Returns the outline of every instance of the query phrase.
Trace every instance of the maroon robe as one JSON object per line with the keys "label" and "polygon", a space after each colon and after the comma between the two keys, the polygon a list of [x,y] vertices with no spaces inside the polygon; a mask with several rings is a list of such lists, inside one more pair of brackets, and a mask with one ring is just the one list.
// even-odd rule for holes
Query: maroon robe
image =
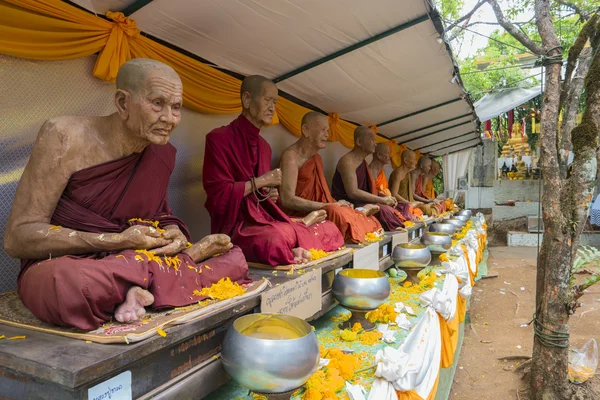
{"label": "maroon robe", "polygon": [[[172,267],[149,260],[143,255],[137,259],[134,249],[115,253],[100,253],[76,256],[66,256],[44,260],[22,260],[18,284],[19,294],[24,304],[42,321],[64,326],[71,326],[84,330],[95,329],[112,316],[116,307],[124,301],[128,290],[133,284],[148,290],[154,295],[153,309],[158,309],[188,305],[202,299],[193,295],[193,291],[211,285],[226,276],[239,283],[249,282],[247,264],[240,248],[235,248],[224,255],[207,260],[196,265],[185,252],[177,255],[182,262],[177,271]],[[52,224],[80,231],[96,233],[119,233],[131,226],[130,219],[135,218],[160,221],[160,226],[177,225],[189,240],[189,231],[183,222],[172,214],[167,201],[167,187],[175,162],[176,150],[171,144],[163,145],[149,145],[143,152],[81,170],[72,175],[58,203],[51,220]],[[199,273],[191,268],[210,265]]]}
{"label": "maroon robe", "polygon": [[241,115],[228,126],[215,129],[207,135],[203,171],[203,184],[207,194],[206,207],[211,217],[211,229],[213,233],[224,233],[230,235],[233,243],[240,247],[249,261],[258,262],[274,266],[294,263],[292,249],[299,247],[306,249],[337,250],[345,244],[343,238],[336,225],[327,221],[307,227],[304,223],[292,221],[275,203],[268,199],[259,203],[253,193],[244,197],[245,185],[253,177],[258,177],[271,170],[271,149],[267,142],[260,136],[260,130]]}
{"label": "maroon robe", "polygon": [[[382,204],[378,204],[380,211],[375,215],[383,227],[385,231],[395,231],[397,228],[404,227],[402,220],[396,213],[397,211],[392,207]],[[363,161],[356,170],[357,182],[359,189],[372,194],[377,195],[377,190],[373,179],[370,173],[367,162]],[[368,203],[351,199],[348,195],[345,189],[342,177],[336,168],[332,182],[332,196],[339,200],[345,200],[352,203],[356,207],[362,207]]]}

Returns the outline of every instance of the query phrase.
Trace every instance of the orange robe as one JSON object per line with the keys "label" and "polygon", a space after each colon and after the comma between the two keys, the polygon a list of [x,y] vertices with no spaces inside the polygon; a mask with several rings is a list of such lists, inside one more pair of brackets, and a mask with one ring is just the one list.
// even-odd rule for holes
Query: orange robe
{"label": "orange robe", "polygon": [[378,191],[379,196],[380,195],[387,196],[391,196],[391,192],[389,191],[389,187],[388,180],[383,169],[382,169],[379,174],[375,180],[375,185]]}
{"label": "orange robe", "polygon": [[[433,181],[431,180],[424,187],[423,182],[423,175],[420,175],[417,179],[415,183],[415,193],[420,196],[431,200],[435,199],[435,192],[433,188]],[[439,204],[429,203],[429,205],[434,213],[438,215],[445,211],[445,207]],[[427,186],[430,184],[431,186],[430,190],[427,190]]]}
{"label": "orange robe", "polygon": [[[300,169],[298,173],[298,177],[295,195],[297,196],[312,201],[324,203],[332,203],[325,207],[328,216],[328,220],[334,223],[339,229],[346,242],[359,243],[365,241],[365,237],[367,233],[375,232],[382,229],[381,225],[375,217],[368,217],[352,208],[338,205],[331,194],[324,175],[323,161],[320,155],[316,155],[308,159]],[[298,212],[285,210],[289,215],[296,216],[302,216]]]}

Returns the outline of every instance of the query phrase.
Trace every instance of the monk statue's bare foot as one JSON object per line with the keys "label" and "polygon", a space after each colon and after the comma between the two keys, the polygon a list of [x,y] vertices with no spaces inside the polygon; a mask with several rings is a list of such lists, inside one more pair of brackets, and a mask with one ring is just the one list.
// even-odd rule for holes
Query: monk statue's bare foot
{"label": "monk statue's bare foot", "polygon": [[363,207],[364,211],[363,211],[366,216],[371,216],[379,212],[380,211],[380,207],[376,205],[370,204],[368,204]]}
{"label": "monk statue's bare foot", "polygon": [[294,260],[297,264],[301,264],[306,263],[311,261],[312,257],[311,252],[302,248],[296,248],[292,250],[292,251],[294,258]]}
{"label": "monk statue's bare foot", "polygon": [[138,286],[131,286],[127,293],[125,301],[116,308],[114,316],[117,321],[124,323],[126,323],[139,320],[146,312],[145,307],[151,305],[154,301],[154,296],[149,291],[145,290]]}
{"label": "monk statue's bare foot", "polygon": [[224,253],[230,250],[233,246],[230,237],[224,234],[216,234],[207,236],[184,251],[186,253],[192,258],[195,263],[212,257],[218,254]]}
{"label": "monk statue's bare foot", "polygon": [[310,226],[323,221],[327,218],[327,212],[324,210],[318,210],[312,212],[305,217],[302,221],[304,222],[306,226]]}

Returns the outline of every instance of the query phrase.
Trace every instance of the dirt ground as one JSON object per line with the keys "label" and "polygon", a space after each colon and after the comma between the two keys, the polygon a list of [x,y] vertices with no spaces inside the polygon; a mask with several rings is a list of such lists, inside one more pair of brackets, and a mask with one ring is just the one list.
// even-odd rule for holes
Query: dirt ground
{"label": "dirt ground", "polygon": [[[521,379],[524,374],[512,372],[519,361],[500,361],[498,357],[513,356],[531,356],[533,342],[533,325],[523,326],[531,321],[534,310],[536,263],[536,248],[491,247],[488,263],[488,275],[498,274],[498,278],[482,279],[476,284],[471,300],[471,325],[465,328],[465,338],[450,398],[451,400],[460,399],[477,400],[481,399],[506,400],[510,399],[523,400],[527,398],[523,391],[517,397],[517,391],[526,389],[528,382]],[[591,337],[600,342],[600,284],[590,288],[581,299],[583,305],[570,320],[571,346],[581,347]],[[600,387],[600,378],[597,374],[593,380],[593,388]]]}

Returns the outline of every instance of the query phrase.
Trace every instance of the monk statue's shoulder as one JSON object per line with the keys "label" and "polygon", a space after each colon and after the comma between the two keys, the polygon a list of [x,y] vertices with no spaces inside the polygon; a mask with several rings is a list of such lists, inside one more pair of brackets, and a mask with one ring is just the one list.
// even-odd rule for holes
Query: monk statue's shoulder
{"label": "monk statue's shoulder", "polygon": [[60,116],[48,119],[43,124],[38,134],[38,143],[43,146],[49,151],[60,151],[64,153],[70,151],[78,151],[85,143],[89,143],[92,138],[96,137],[95,125],[90,117],[68,116]]}

